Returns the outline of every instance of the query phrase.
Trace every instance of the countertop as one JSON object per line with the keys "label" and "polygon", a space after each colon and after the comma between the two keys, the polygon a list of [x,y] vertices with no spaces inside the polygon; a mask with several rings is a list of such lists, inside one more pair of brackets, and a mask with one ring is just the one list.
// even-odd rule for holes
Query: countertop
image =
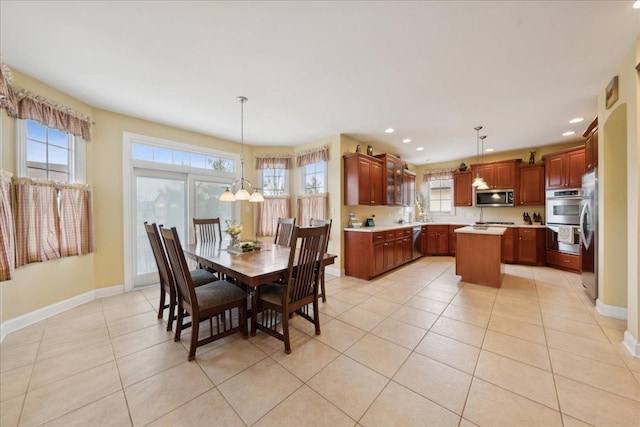
{"label": "countertop", "polygon": [[[429,222],[425,223],[421,222],[411,222],[413,223],[393,224],[387,224],[377,225],[373,227],[349,228],[344,228],[343,231],[369,232],[369,233],[389,230],[406,228],[415,226],[432,225],[453,225],[465,227],[473,225],[473,223],[442,222]],[[517,224],[487,224],[492,228],[545,228],[545,225],[535,224],[531,225],[525,224]]]}
{"label": "countertop", "polygon": [[502,236],[506,231],[506,227],[500,227],[498,226],[494,227],[492,226],[485,229],[478,229],[471,226],[467,226],[465,227],[459,228],[454,231],[456,233],[472,234],[489,235],[495,235]]}

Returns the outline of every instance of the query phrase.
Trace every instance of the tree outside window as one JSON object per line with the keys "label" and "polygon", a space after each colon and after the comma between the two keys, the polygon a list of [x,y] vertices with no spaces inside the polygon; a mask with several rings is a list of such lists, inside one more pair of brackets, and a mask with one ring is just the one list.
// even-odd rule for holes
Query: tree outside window
{"label": "tree outside window", "polygon": [[326,162],[322,161],[320,162],[312,163],[304,166],[304,192],[307,194],[322,193],[326,192]]}
{"label": "tree outside window", "polygon": [[289,170],[285,169],[273,169],[269,168],[260,170],[262,176],[261,179],[263,195],[266,196],[288,195],[288,176]]}

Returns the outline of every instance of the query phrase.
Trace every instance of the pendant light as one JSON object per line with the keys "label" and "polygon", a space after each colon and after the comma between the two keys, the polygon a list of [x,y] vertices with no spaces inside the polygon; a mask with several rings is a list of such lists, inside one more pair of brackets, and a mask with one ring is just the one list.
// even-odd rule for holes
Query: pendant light
{"label": "pendant light", "polygon": [[[257,188],[253,189],[251,184],[244,176],[244,104],[249,99],[243,96],[238,96],[237,99],[241,105],[241,178],[234,181],[232,185],[225,190],[221,195],[219,199],[221,201],[238,201],[247,200],[251,202],[263,202],[264,198]],[[235,189],[235,193],[231,191]]]}
{"label": "pendant light", "polygon": [[[486,183],[482,177],[480,177],[478,170],[471,187],[476,187],[476,189],[487,189],[488,187]],[[477,126],[473,128],[476,130],[477,138],[476,144],[477,150],[477,159],[478,163],[481,163],[480,156],[480,142],[481,136],[480,138],[479,132],[484,126]],[[486,136],[483,136],[482,139],[486,138]]]}
{"label": "pendant light", "polygon": [[[488,136],[484,135],[479,137],[481,141],[480,156],[480,163],[484,162],[483,161],[484,143],[484,139]],[[481,183],[477,188],[479,190],[485,190],[489,189],[489,187],[486,182],[483,178],[481,178],[482,182]]]}

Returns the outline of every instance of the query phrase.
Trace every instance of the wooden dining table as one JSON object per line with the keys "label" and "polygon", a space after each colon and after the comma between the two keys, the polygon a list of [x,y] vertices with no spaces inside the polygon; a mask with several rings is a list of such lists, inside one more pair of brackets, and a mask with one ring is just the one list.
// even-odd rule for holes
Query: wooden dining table
{"label": "wooden dining table", "polygon": [[[183,249],[186,257],[209,269],[220,272],[227,277],[232,278],[249,287],[251,296],[255,295],[255,289],[259,286],[275,282],[286,277],[289,261],[290,247],[268,243],[261,243],[261,250],[252,252],[238,253],[227,248],[228,241],[202,242],[185,245]],[[325,254],[322,262],[321,269],[334,263],[337,255]],[[256,304],[255,298],[252,298],[252,309],[255,310]],[[250,334],[255,335],[253,329]]]}

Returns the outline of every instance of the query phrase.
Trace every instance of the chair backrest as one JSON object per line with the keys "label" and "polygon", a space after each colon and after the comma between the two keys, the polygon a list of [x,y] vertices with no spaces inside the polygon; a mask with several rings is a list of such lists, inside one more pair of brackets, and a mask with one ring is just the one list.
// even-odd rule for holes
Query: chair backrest
{"label": "chair backrest", "polygon": [[164,246],[160,237],[156,223],[148,224],[146,221],[144,224],[150,243],[155,260],[159,275],[160,282],[164,289],[172,295],[175,292],[173,278],[167,258]]}
{"label": "chair backrest", "polygon": [[317,227],[328,226],[327,234],[325,239],[324,246],[324,250],[326,253],[328,246],[329,239],[332,223],[332,219],[327,220],[315,219],[311,218],[310,221],[310,226],[313,227]]}
{"label": "chair backrest", "polygon": [[289,295],[289,304],[314,296],[317,292],[318,280],[318,276],[320,269],[320,263],[325,254],[324,246],[324,242],[328,232],[328,225],[320,227],[301,227],[295,226],[292,236],[287,278],[287,291],[284,295]]}
{"label": "chair backrest", "polygon": [[194,232],[195,239],[195,243],[201,242],[222,241],[222,234],[220,222],[220,218],[199,219],[193,218]]}
{"label": "chair backrest", "polygon": [[160,229],[164,242],[178,292],[179,306],[182,306],[181,300],[183,300],[194,310],[198,310],[197,300],[193,284],[190,273],[179,238],[176,228],[166,229],[161,227]]}
{"label": "chair backrest", "polygon": [[280,245],[286,246],[290,246],[290,244],[296,220],[295,218],[279,218],[278,220],[276,232],[275,239],[274,243]]}

